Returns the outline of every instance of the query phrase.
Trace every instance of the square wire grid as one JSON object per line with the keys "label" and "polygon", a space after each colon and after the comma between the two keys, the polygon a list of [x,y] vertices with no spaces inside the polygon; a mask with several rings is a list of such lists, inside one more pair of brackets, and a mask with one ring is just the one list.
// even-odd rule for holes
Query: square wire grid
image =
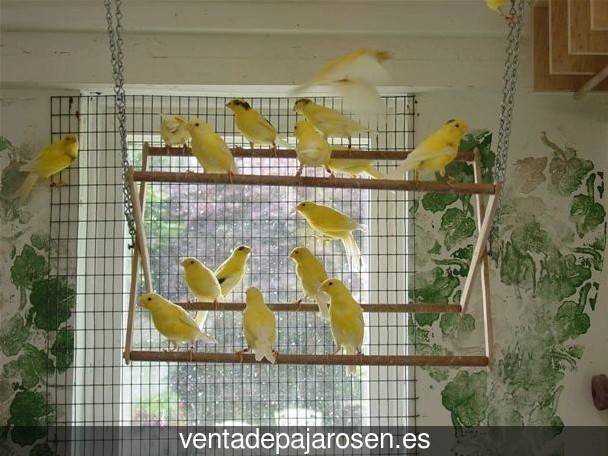
{"label": "square wire grid", "polygon": [[[136,362],[128,366],[122,360],[129,285],[130,253],[123,215],[121,162],[113,96],[105,95],[51,98],[52,140],[77,131],[82,148],[78,164],[58,176],[68,185],[52,189],[50,276],[74,288],[76,300],[67,329],[75,336],[73,365],[66,371],[50,373],[48,385],[56,425],[212,425],[233,424],[307,426],[322,425],[415,426],[415,368],[377,366],[361,368],[351,377],[344,366],[243,365]],[[306,245],[323,261],[330,276],[342,278],[361,303],[408,303],[414,286],[414,193],[363,190],[150,183],[147,188],[144,215],[155,291],[174,301],[185,301],[189,296],[178,265],[183,256],[195,256],[214,269],[238,246],[244,243],[252,247],[248,276],[226,301],[244,302],[244,291],[249,285],[261,288],[267,303],[293,302],[303,294],[287,254],[295,246]],[[210,96],[128,95],[127,101],[130,156],[136,168],[140,167],[142,144],[162,145],[158,133],[162,113],[201,118],[210,124],[230,145],[249,147],[234,126],[232,113],[224,107],[229,98]],[[365,266],[359,271],[352,269],[339,243],[318,239],[302,218],[291,213],[298,202],[308,199],[334,206],[367,226],[367,233],[357,235]],[[414,148],[415,96],[384,96],[388,113],[376,132],[353,138],[353,148],[402,151]],[[331,353],[335,348],[328,325],[314,313],[277,313],[279,336],[277,350],[284,353]],[[366,315],[365,354],[415,354],[415,345],[408,314],[370,313]],[[199,345],[199,350],[234,352],[244,347],[240,312],[209,312],[204,330],[218,339],[218,345]],[[298,118],[292,110],[294,99],[279,97],[245,98],[268,119],[293,145],[293,127]],[[237,158],[240,173],[294,175],[298,165],[294,159]],[[134,350],[162,350],[168,346],[152,326],[148,313],[139,309],[135,318]],[[201,171],[193,157],[150,157],[149,170]],[[341,111],[340,100],[321,96],[314,101]],[[305,175],[324,175],[325,170],[306,169]],[[382,171],[395,164],[386,161],[375,163]]]}

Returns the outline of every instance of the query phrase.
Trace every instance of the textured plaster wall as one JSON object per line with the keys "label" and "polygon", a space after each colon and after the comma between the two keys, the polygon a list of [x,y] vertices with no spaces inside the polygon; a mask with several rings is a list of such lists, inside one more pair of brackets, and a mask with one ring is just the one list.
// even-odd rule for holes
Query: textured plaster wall
{"label": "textured plaster wall", "polygon": [[[518,96],[514,120],[507,190],[501,223],[503,227],[491,264],[495,361],[491,369],[418,370],[420,424],[451,424],[462,426],[482,424],[608,425],[608,415],[593,408],[590,392],[591,375],[608,372],[608,357],[604,354],[608,341],[608,308],[606,304],[606,273],[602,271],[605,242],[604,178],[608,149],[608,97],[594,97],[577,103],[567,94],[535,94],[523,92]],[[459,269],[474,236],[470,209],[467,202],[428,197],[417,210],[417,248],[419,300],[434,299],[457,300],[463,277]],[[421,115],[416,129],[423,135],[447,116],[468,118],[472,127],[495,129],[498,94],[467,90],[429,93],[420,96]],[[478,293],[473,292],[472,318],[420,320],[418,336],[421,344],[431,350],[468,354],[481,353],[481,304]],[[453,177],[471,178],[471,169],[452,168]],[[541,140],[543,130],[549,141]]]}

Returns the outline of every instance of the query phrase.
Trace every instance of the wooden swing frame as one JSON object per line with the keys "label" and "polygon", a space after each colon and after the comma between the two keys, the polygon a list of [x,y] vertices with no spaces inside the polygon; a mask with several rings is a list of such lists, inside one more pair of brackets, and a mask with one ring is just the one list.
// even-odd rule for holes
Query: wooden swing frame
{"label": "wooden swing frame", "polygon": [[[474,171],[474,183],[459,183],[401,180],[387,180],[278,176],[238,175],[231,176],[215,174],[184,172],[160,172],[148,171],[148,161],[150,156],[189,156],[192,152],[187,148],[151,147],[145,142],[142,153],[142,171],[136,171],[131,167],[128,173],[128,182],[131,192],[136,234],[133,248],[126,334],[123,356],[127,365],[132,361],[197,362],[214,363],[263,363],[268,361],[257,362],[252,354],[181,351],[170,352],[160,351],[138,351],[132,349],[134,320],[136,309],[136,297],[140,263],[144,278],[144,285],[147,292],[153,291],[149,257],[143,220],[143,209],[147,182],[201,183],[231,185],[254,185],[368,189],[402,191],[449,192],[475,195],[475,213],[478,235],[459,304],[362,304],[363,312],[424,313],[463,313],[467,311],[473,284],[480,270],[484,328],[484,356],[424,355],[354,355],[332,354],[277,354],[275,364],[321,365],[412,366],[454,366],[483,367],[491,364],[493,339],[491,311],[489,265],[487,245],[501,187],[499,183],[489,184],[482,182],[479,151],[460,155],[457,160],[472,162]],[[405,158],[409,152],[379,151],[338,150],[331,153],[333,158],[355,158],[381,160],[397,160]],[[295,150],[244,149],[233,148],[234,157],[295,158]],[[243,311],[245,303],[176,303],[188,310],[228,311]],[[273,311],[293,311],[316,312],[319,308],[314,304],[268,304]],[[489,195],[486,208],[483,199],[483,194]],[[139,192],[136,187],[136,182],[140,182]]]}

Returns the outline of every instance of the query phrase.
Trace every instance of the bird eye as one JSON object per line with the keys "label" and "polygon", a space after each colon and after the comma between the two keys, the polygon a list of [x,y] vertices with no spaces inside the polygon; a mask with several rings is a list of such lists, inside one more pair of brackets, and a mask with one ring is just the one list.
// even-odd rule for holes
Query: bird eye
{"label": "bird eye", "polygon": [[328,285],[331,286],[333,285],[333,282],[329,282]]}
{"label": "bird eye", "polygon": [[237,249],[240,251],[244,250],[244,247],[242,246]]}
{"label": "bird eye", "polygon": [[190,263],[192,266],[194,263],[193,259]]}
{"label": "bird eye", "polygon": [[152,301],[152,298],[150,297],[149,296],[147,300],[149,301]]}
{"label": "bird eye", "polygon": [[201,125],[199,123],[195,123],[195,126],[198,127]]}
{"label": "bird eye", "polygon": [[460,126],[459,123],[456,123],[455,126],[457,128],[461,127]]}

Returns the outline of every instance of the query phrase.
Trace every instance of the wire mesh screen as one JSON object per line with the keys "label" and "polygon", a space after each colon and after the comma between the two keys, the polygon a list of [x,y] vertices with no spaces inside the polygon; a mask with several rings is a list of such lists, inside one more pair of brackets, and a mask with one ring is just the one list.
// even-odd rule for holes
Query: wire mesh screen
{"label": "wire mesh screen", "polygon": [[[113,96],[52,97],[52,140],[70,132],[79,132],[81,151],[78,166],[63,172],[59,178],[69,184],[52,189],[51,237],[56,246],[51,260],[52,276],[74,288],[76,298],[69,327],[74,337],[74,357],[71,369],[48,380],[56,424],[99,425],[220,425],[359,426],[415,425],[415,369],[392,366],[359,367],[353,376],[342,366],[314,366],[135,362],[127,366],[122,359],[127,309],[131,252],[123,218],[120,153]],[[296,246],[305,245],[324,263],[329,275],[343,279],[360,303],[408,303],[413,286],[414,260],[413,193],[354,189],[327,189],[172,183],[147,183],[144,214],[154,290],[173,301],[191,300],[178,264],[184,256],[195,256],[214,270],[237,245],[246,244],[253,248],[244,282],[223,301],[244,302],[244,290],[252,285],[261,289],[267,303],[291,303],[304,295],[287,254]],[[132,162],[138,169],[144,142],[160,147],[159,126],[162,113],[203,118],[232,146],[250,147],[235,127],[231,112],[225,108],[228,98],[209,96],[127,96],[129,144]],[[353,269],[340,244],[318,237],[294,211],[296,203],[311,200],[335,207],[367,226],[367,232],[356,237],[363,254],[363,266]],[[376,131],[353,138],[353,149],[412,150],[414,146],[415,97],[410,95],[384,97],[387,113]],[[312,312],[278,312],[278,353],[331,353],[336,351],[328,324]],[[415,349],[406,314],[373,313],[367,313],[364,354],[413,354]],[[209,312],[204,329],[218,340],[217,344],[199,344],[197,350],[231,353],[245,348],[240,312]],[[293,127],[298,118],[292,110],[294,99],[278,97],[253,97],[246,100],[268,118],[286,140],[294,144]],[[294,159],[237,158],[240,174],[294,175],[298,167]],[[137,309],[134,330],[134,350],[167,350],[168,342],[157,333],[146,310]],[[194,157],[150,157],[148,170],[201,172]],[[314,101],[338,110],[342,108],[338,99],[321,97]],[[322,176],[326,170],[308,168],[304,174]],[[380,170],[395,163],[378,162]],[[333,140],[335,145],[346,144],[346,140]]]}

